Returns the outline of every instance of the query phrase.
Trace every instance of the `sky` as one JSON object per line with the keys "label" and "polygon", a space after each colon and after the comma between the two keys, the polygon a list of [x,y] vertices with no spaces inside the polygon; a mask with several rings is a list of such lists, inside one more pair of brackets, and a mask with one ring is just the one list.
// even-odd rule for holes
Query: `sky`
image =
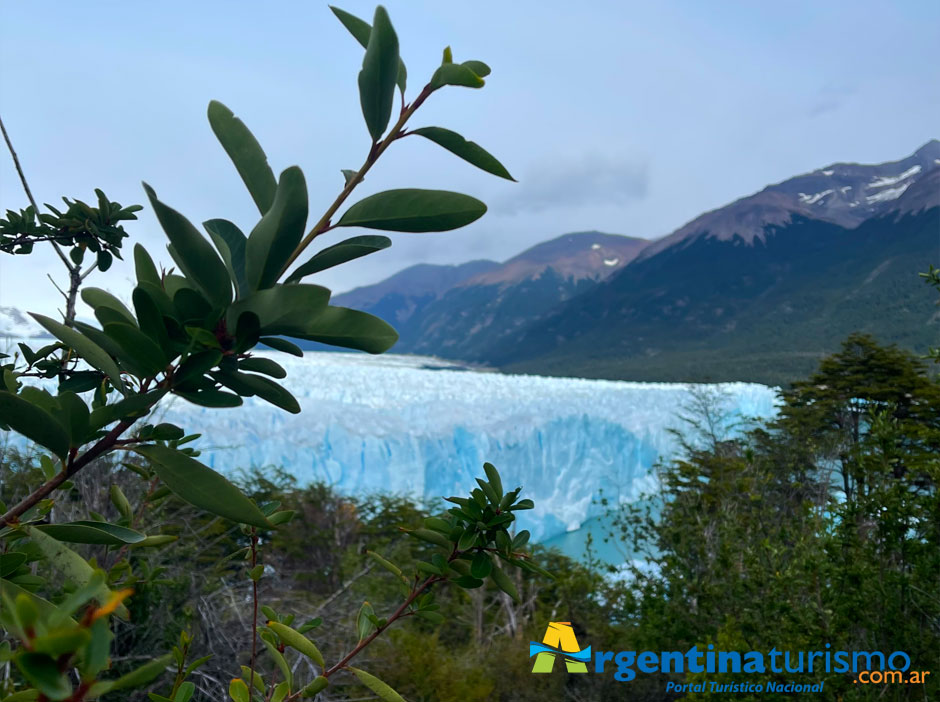
{"label": "sky", "polygon": [[[488,203],[489,213],[465,229],[439,234],[392,234],[392,248],[320,274],[313,280],[338,292],[378,281],[414,263],[457,263],[480,258],[504,260],[535,244],[572,231],[596,230],[653,239],[665,236],[692,218],[780,180],[839,161],[874,163],[900,159],[940,133],[940,2],[798,1],[779,3],[728,0],[588,1],[525,0],[460,3],[390,0],[386,4],[399,38],[412,98],[429,78],[449,44],[456,60],[481,59],[493,67],[484,89],[449,88],[435,93],[414,117],[411,126],[443,126],[477,142],[500,159],[519,182],[512,183],[481,172],[418,136],[394,143],[350,200],[393,187],[427,187],[466,192]],[[222,216],[250,232],[258,213],[205,119],[208,100],[219,99],[242,118],[262,144],[276,173],[295,163],[303,168],[310,191],[311,225],[344,185],[340,169],[358,169],[371,144],[360,110],[357,82],[363,51],[323,3],[297,0],[132,3],[100,0],[63,2],[0,0],[0,111],[37,200],[57,205],[63,195],[93,201],[96,186],[124,205],[147,202],[140,182],[147,181],[164,201],[196,223]],[[49,314],[62,305],[48,275],[62,281],[62,266],[47,248],[27,257],[0,255],[0,304]],[[164,236],[149,207],[127,226],[131,238],[169,266]],[[0,210],[27,206],[8,152],[0,150]],[[108,274],[88,280],[129,300],[133,265],[117,263]],[[375,4],[349,0],[340,6],[370,21]],[[365,231],[335,230],[321,237],[326,245]]]}

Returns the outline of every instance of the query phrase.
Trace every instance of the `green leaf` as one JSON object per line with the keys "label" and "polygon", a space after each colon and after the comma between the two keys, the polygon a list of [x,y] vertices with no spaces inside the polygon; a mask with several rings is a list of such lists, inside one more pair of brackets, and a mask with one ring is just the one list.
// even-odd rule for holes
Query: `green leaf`
{"label": "green leaf", "polygon": [[257,372],[279,379],[283,379],[288,375],[285,369],[281,366],[272,360],[262,357],[249,357],[238,362],[239,370]]}
{"label": "green leaf", "polygon": [[512,540],[511,545],[512,549],[520,549],[524,547],[528,542],[530,537],[530,532],[527,530],[521,530]]}
{"label": "green leaf", "polygon": [[534,504],[532,500],[528,499],[523,499],[508,508],[510,511],[521,510],[526,510],[534,508]]}
{"label": "green leaf", "polygon": [[51,701],[58,701],[67,699],[72,693],[72,687],[65,673],[61,672],[55,659],[45,654],[22,651],[14,659],[17,666],[29,683],[35,687]]}
{"label": "green leaf", "polygon": [[364,685],[377,695],[384,702],[406,702],[394,689],[376,677],[360,669],[348,665],[348,669],[353,672],[363,685]]}
{"label": "green leaf", "polygon": [[244,123],[234,115],[232,111],[220,102],[213,100],[208,105],[208,118],[213,131],[233,163],[262,215],[266,213],[274,200],[277,183],[264,151]]}
{"label": "green leaf", "polygon": [[191,457],[176,450],[162,445],[149,445],[134,448],[136,452],[150,460],[156,473],[167,486],[182,499],[213,514],[241,523],[268,529],[270,524],[255,503],[224,477]]}
{"label": "green leaf", "polygon": [[140,331],[136,324],[117,322],[104,323],[103,332],[116,342],[126,354],[133,357],[137,363],[147,368],[151,375],[156,375],[166,370],[168,363],[168,358],[159,345],[149,337]]}
{"label": "green leaf", "polygon": [[174,393],[195,405],[214,408],[232,408],[242,405],[242,399],[237,395],[230,393],[212,389],[192,391],[184,391],[178,390]]}
{"label": "green leaf", "polygon": [[[286,681],[283,681],[274,688],[273,693],[270,699],[270,702],[284,702],[285,699],[290,692],[290,687]],[[308,689],[314,685],[317,681],[322,679],[328,683],[327,679],[320,676],[305,689]],[[326,687],[326,685],[324,685],[322,689]]]}
{"label": "green leaf", "polygon": [[43,315],[30,313],[35,320],[55,337],[77,352],[81,358],[90,365],[106,374],[119,391],[124,392],[124,385],[117,366],[109,354],[97,344],[81,333]]}
{"label": "green leaf", "polygon": [[139,543],[145,539],[145,535],[127,528],[104,522],[81,520],[67,523],[39,525],[35,527],[61,542],[118,546],[129,544]]}
{"label": "green leaf", "polygon": [[357,631],[360,642],[371,634],[376,628],[374,620],[376,616],[373,608],[369,602],[364,602],[361,607],[357,615]]}
{"label": "green leaf", "polygon": [[173,352],[172,347],[160,307],[148,288],[153,288],[149,286],[137,285],[132,294],[132,299],[140,331],[159,348],[162,358],[166,359],[177,354]]}
{"label": "green leaf", "polygon": [[457,546],[458,550],[463,551],[469,550],[475,546],[478,540],[478,533],[472,528],[468,528],[459,538]]}
{"label": "green leaf", "polygon": [[267,626],[276,633],[283,643],[293,648],[309,658],[317,664],[321,669],[325,668],[325,662],[321,653],[314,643],[301,633],[284,624],[274,621],[268,621]]}
{"label": "green leaf", "polygon": [[394,328],[383,320],[367,313],[337,306],[329,306],[308,323],[302,333],[291,333],[290,336],[336,346],[360,350],[375,354],[383,353],[394,345],[398,339],[398,335]]}
{"label": "green leaf", "polygon": [[[330,8],[334,14],[360,44],[363,48],[367,48],[371,32],[371,25],[357,17],[336,7],[330,6]],[[396,80],[400,92],[404,95],[406,89],[407,77],[407,71],[403,62],[399,57],[399,62]]]}
{"label": "green leaf", "polygon": [[390,239],[384,236],[370,235],[365,235],[348,239],[326,248],[317,253],[306,262],[295,270],[287,279],[287,283],[296,282],[307,276],[389,247],[391,243]]}
{"label": "green leaf", "polygon": [[291,669],[284,657],[273,643],[266,638],[266,635],[262,633],[261,640],[278,667],[289,687],[291,687],[293,682],[293,677]]}
{"label": "green leaf", "polygon": [[[329,684],[329,679],[323,676],[318,676],[308,685],[302,690],[302,696],[307,697],[312,697],[316,695],[327,688]],[[278,696],[276,691],[274,697],[271,702],[275,702],[275,698]]]}
{"label": "green leaf", "polygon": [[158,286],[162,285],[160,275],[152,259],[149,254],[143,246],[139,244],[135,244],[134,250],[135,270],[138,282],[147,282]]}
{"label": "green leaf", "polygon": [[[95,576],[95,571],[85,559],[53,537],[34,527],[27,526],[22,527],[32,541],[53,567],[64,575],[66,579],[81,587],[90,583]],[[96,590],[94,597],[102,604],[108,601],[111,596],[111,592],[103,582]],[[116,611],[119,616],[126,619],[128,615],[126,607],[121,603]]]}
{"label": "green leaf", "polygon": [[428,529],[417,529],[407,532],[417,538],[430,543],[446,548],[452,548],[453,545],[449,539],[439,532]]}
{"label": "green leaf", "polygon": [[397,566],[370,549],[366,554],[370,557],[384,569],[400,577],[403,575],[401,569]]}
{"label": "green leaf", "polygon": [[[99,308],[109,309],[119,314],[127,322],[136,326],[136,320],[131,312],[120,300],[110,293],[102,289],[90,287],[82,289],[81,294],[81,299],[94,310],[97,316]],[[102,324],[106,323],[102,320]]]}
{"label": "green leaf", "polygon": [[358,80],[362,111],[369,132],[374,142],[378,142],[389,123],[400,61],[398,39],[384,6],[377,6]]}
{"label": "green leaf", "polygon": [[239,317],[246,312],[254,313],[259,318],[261,334],[287,334],[293,336],[305,332],[314,320],[327,309],[330,293],[328,289],[321,286],[306,284],[280,285],[259,291],[244,299],[239,301],[230,308],[227,319],[229,328],[237,328]]}
{"label": "green leaf", "polygon": [[303,350],[295,344],[285,339],[277,337],[260,337],[259,342],[273,349],[299,357],[303,357]]}
{"label": "green leaf", "polygon": [[101,406],[92,411],[89,418],[89,425],[91,430],[97,430],[121,419],[130,418],[139,418],[148,414],[152,406],[156,404],[167,392],[163,387],[143,394],[136,394],[130,395],[115,403]]}
{"label": "green leaf", "polygon": [[503,488],[500,475],[493,464],[485,462],[483,467],[492,488],[498,496],[496,501],[498,505],[503,495]]}
{"label": "green leaf", "polygon": [[0,422],[35,443],[49,450],[64,461],[68,455],[70,440],[68,430],[47,411],[21,397],[5,391],[0,391]]}
{"label": "green leaf", "polygon": [[242,396],[257,396],[285,410],[295,414],[301,411],[299,404],[292,394],[280,385],[266,377],[244,373],[227,371],[213,372],[213,377],[226,386]]}
{"label": "green leaf", "polygon": [[245,263],[247,238],[235,224],[225,219],[211,219],[202,223],[220,254],[229,272],[230,278],[235,281],[238,295],[243,295],[249,292],[245,270]]}
{"label": "green leaf", "polygon": [[476,578],[483,579],[489,575],[493,567],[492,561],[488,554],[484,551],[478,551],[471,562],[471,575]]}
{"label": "green leaf", "polygon": [[242,679],[235,678],[230,681],[228,692],[230,697],[233,702],[250,702],[250,692],[248,686]]}
{"label": "green leaf", "polygon": [[247,284],[253,290],[268,288],[276,282],[285,264],[299,244],[303,235],[308,213],[308,198],[305,180],[300,168],[292,165],[281,173],[273,203],[249,235],[246,246],[245,261],[245,273]]}
{"label": "green leaf", "polygon": [[490,67],[482,61],[473,60],[469,60],[461,63],[461,65],[469,69],[479,77],[484,78],[491,73]]}
{"label": "green leaf", "polygon": [[458,64],[451,63],[441,65],[434,73],[429,84],[432,90],[436,90],[446,85],[460,86],[474,88],[481,88],[485,84],[484,80],[469,67],[465,64]]}
{"label": "green leaf", "polygon": [[491,580],[504,592],[510,596],[516,602],[520,601],[518,593],[514,584],[508,575],[497,566],[493,565],[490,575]]}
{"label": "green leaf", "polygon": [[172,245],[171,253],[175,254],[174,258],[187,279],[199,287],[214,306],[224,308],[232,302],[232,284],[225,266],[213,247],[183,215],[161,202],[151,187],[144,182],[144,187],[160,223]]}
{"label": "green leaf", "polygon": [[[117,690],[130,689],[142,687],[151,682],[162,673],[171,665],[172,659],[172,654],[167,654],[145,664],[113,681],[106,682],[107,688],[105,691],[111,692]],[[101,691],[97,694],[104,694]]]}
{"label": "green leaf", "polygon": [[0,578],[5,577],[12,573],[25,563],[28,557],[24,554],[19,552],[11,552],[9,553],[0,553]]}
{"label": "green leaf", "polygon": [[412,130],[411,133],[425,137],[473,165],[483,170],[499,177],[514,181],[515,180],[500,162],[488,152],[474,142],[468,141],[458,133],[439,127],[426,127]]}
{"label": "green leaf", "polygon": [[460,228],[480,218],[487,210],[486,205],[475,198],[464,194],[447,191],[415,189],[395,189],[374,194],[352,205],[342,216],[336,226],[355,226],[375,229],[416,233],[446,231]]}

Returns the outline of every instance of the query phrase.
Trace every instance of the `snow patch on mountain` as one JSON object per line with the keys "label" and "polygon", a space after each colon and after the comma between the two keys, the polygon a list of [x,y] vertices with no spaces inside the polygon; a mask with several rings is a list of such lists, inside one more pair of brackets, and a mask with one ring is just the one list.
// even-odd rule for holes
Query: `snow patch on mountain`
{"label": "snow patch on mountain", "polygon": [[898,198],[910,187],[911,183],[906,183],[902,185],[894,188],[888,188],[874,195],[868,196],[867,195],[866,200],[869,204],[890,201]]}
{"label": "snow patch on mountain", "polygon": [[866,186],[870,189],[884,187],[897,184],[920,173],[922,169],[920,165],[915,165],[896,176],[885,176],[876,178]]}

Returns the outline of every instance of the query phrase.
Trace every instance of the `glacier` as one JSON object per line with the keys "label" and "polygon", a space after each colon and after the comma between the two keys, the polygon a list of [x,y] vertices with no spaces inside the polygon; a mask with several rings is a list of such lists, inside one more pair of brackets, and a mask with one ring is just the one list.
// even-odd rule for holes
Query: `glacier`
{"label": "glacier", "polygon": [[[518,513],[518,528],[530,529],[534,541],[559,544],[566,553],[580,549],[584,538],[570,538],[584,523],[594,530],[604,510],[596,501],[602,496],[615,503],[634,501],[655,486],[654,464],[677,456],[677,439],[670,430],[681,428],[680,417],[697,386],[671,383],[647,383],[515,375],[469,369],[439,359],[389,354],[378,356],[354,353],[307,352],[302,359],[266,350],[253,354],[274,359],[289,373],[283,384],[297,397],[303,412],[293,415],[255,398],[247,398],[241,408],[205,409],[171,395],[147,421],[169,421],[203,437],[194,444],[202,453],[199,459],[230,477],[244,468],[282,466],[302,484],[320,480],[345,494],[363,496],[380,491],[437,500],[443,496],[464,494],[473,488],[486,460],[498,467],[506,489],[523,486],[523,496],[534,500],[536,509]],[[729,383],[714,385],[732,420],[769,418],[777,412],[777,390],[757,383]]]}
{"label": "glacier", "polygon": [[[248,467],[283,466],[302,483],[321,480],[345,494],[362,495],[382,491],[427,498],[464,494],[475,486],[485,460],[500,469],[506,489],[522,486],[537,508],[519,514],[519,528],[528,528],[537,541],[575,530],[601,509],[594,503],[601,494],[614,501],[632,501],[652,486],[654,463],[676,456],[677,442],[670,429],[680,427],[679,415],[688,402],[693,385],[644,383],[515,375],[469,370],[435,359],[411,356],[308,352],[303,359],[263,351],[289,372],[284,384],[296,395],[303,411],[295,416],[252,397],[242,407],[222,410],[201,408],[175,397],[161,412],[161,418],[205,435],[198,445],[205,463],[227,475]],[[735,418],[768,418],[776,412],[777,397],[775,389],[750,383],[729,383],[715,386]]]}

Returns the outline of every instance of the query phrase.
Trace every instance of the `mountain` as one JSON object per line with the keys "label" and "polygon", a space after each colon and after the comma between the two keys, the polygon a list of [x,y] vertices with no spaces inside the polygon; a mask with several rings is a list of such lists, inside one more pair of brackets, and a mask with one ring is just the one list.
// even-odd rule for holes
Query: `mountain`
{"label": "mountain", "polygon": [[499,267],[498,263],[487,260],[479,260],[457,265],[418,264],[405,269],[378,283],[333,296],[331,304],[364,310],[381,317],[396,327],[422,311],[424,307],[446,291],[468,279]]}
{"label": "mountain", "polygon": [[891,209],[895,200],[923,176],[940,166],[940,141],[932,140],[908,157],[898,161],[872,165],[837,163],[768,187],[757,193],[738,200],[726,206],[699,216],[670,235],[656,241],[644,251],[640,258],[649,258],[671,247],[688,245],[702,237],[724,240],[738,239],[747,244],[764,237],[767,227],[786,225],[796,217],[819,220],[853,228],[865,220]]}
{"label": "mountain", "polygon": [[940,262],[940,142],[932,141],[904,160],[880,165],[838,164],[788,180],[700,217],[644,250],[635,260],[605,282],[564,303],[541,320],[498,341],[481,354],[484,361],[512,371],[592,377],[659,380],[747,380],[783,384],[809,371],[849,333],[861,331],[921,352],[940,338],[940,322],[935,297],[916,274]]}
{"label": "mountain", "polygon": [[562,303],[620,270],[648,244],[646,240],[597,232],[583,232],[565,235],[533,247],[501,264],[476,262],[480,269],[472,275],[444,275],[439,266],[416,272],[436,275],[439,285],[432,289],[420,277],[412,282],[411,274],[417,267],[406,270],[380,283],[333,297],[333,304],[355,307],[379,316],[395,326],[401,336],[395,352],[431,354],[471,361],[480,360],[482,352],[505,335],[533,323]]}

